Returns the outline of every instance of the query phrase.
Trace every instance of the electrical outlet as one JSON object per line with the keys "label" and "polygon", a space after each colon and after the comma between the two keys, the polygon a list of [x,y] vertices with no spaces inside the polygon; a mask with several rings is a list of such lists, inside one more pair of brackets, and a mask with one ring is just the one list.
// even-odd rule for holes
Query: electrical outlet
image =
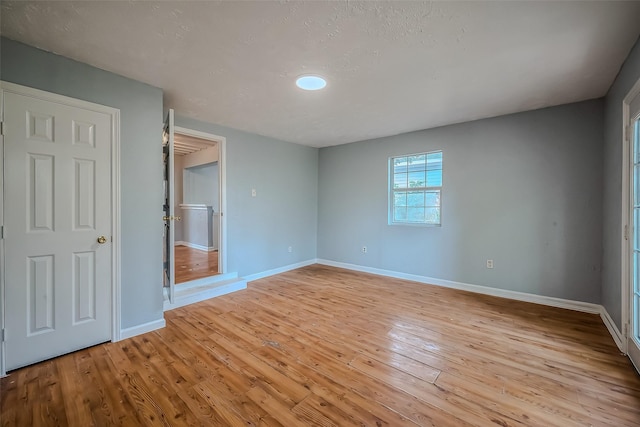
{"label": "electrical outlet", "polygon": [[251,193],[252,197],[256,197],[257,195],[256,189],[255,188],[251,190]]}
{"label": "electrical outlet", "polygon": [[494,268],[494,264],[493,260],[489,259],[486,262],[486,266],[488,269],[492,269]]}
{"label": "electrical outlet", "polygon": [[289,246],[288,249],[288,253],[292,253],[292,246]]}
{"label": "electrical outlet", "polygon": [[368,247],[364,246],[362,248],[362,253],[367,253],[367,248]]}

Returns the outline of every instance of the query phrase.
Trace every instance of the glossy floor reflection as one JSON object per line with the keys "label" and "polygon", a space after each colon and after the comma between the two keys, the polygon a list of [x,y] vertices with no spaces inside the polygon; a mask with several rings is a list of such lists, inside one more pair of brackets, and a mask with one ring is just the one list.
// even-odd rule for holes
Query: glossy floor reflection
{"label": "glossy floor reflection", "polygon": [[218,274],[218,251],[204,251],[180,245],[175,247],[175,281],[177,285],[186,282]]}
{"label": "glossy floor reflection", "polygon": [[272,426],[543,426],[640,426],[640,379],[625,356],[621,356],[598,315],[581,313],[316,265],[251,282],[246,290],[165,312],[166,328],[115,343],[104,344],[12,372],[1,380],[2,421],[4,425],[141,425]]}

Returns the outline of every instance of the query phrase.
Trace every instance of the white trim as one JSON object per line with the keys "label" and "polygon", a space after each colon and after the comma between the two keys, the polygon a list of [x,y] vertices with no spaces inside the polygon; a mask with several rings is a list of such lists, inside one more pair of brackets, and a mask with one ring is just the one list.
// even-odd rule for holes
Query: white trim
{"label": "white trim", "polygon": [[604,306],[601,306],[600,316],[603,322],[613,339],[620,351],[624,353],[623,347],[624,349],[622,334]]}
{"label": "white trim", "polygon": [[282,273],[299,268],[319,263],[318,259],[312,259],[300,262],[269,270],[247,276],[244,277],[246,280],[248,282],[260,279]]}
{"label": "white trim", "polygon": [[[624,333],[622,337],[622,349],[623,353],[627,354],[629,350],[628,342],[630,333],[629,328],[624,328],[624,325],[631,325],[631,276],[633,273],[630,264],[631,252],[630,247],[631,237],[634,232],[631,222],[631,191],[632,189],[630,183],[632,171],[630,167],[631,159],[631,138],[629,126],[630,124],[630,105],[633,99],[640,94],[640,79],[637,81],[623,100],[622,105],[622,153],[623,157],[622,162],[622,212],[620,236],[621,242],[621,323]],[[625,227],[627,227],[627,232],[625,237]]]}
{"label": "white trim", "polygon": [[166,327],[166,323],[164,318],[162,318],[157,320],[141,324],[133,327],[122,329],[120,332],[120,339],[122,340],[153,331]]}
{"label": "white trim", "polygon": [[208,208],[212,208],[211,206],[204,204],[180,204],[178,205],[181,209],[186,210],[207,210]]}
{"label": "white trim", "polygon": [[247,281],[242,278],[236,278],[206,286],[196,287],[192,287],[182,290],[179,285],[174,296],[174,301],[164,300],[163,307],[163,311],[166,311],[181,307],[206,300],[212,298],[227,294],[247,288]]}
{"label": "white trim", "polygon": [[[121,339],[121,241],[121,212],[120,205],[121,201],[120,162],[120,110],[115,108],[102,105],[91,102],[33,88],[4,81],[0,81],[0,91],[2,95],[2,105],[5,92],[10,92],[68,106],[92,111],[109,115],[111,119],[112,132],[111,147],[111,170],[112,178],[111,182],[112,190],[111,198],[112,220],[111,224],[112,242],[112,280],[110,285],[112,290],[111,311],[112,320],[111,325],[111,338],[114,342]],[[4,342],[0,348],[0,375],[5,375]],[[0,289],[2,308],[2,324],[4,328],[4,279],[0,283]],[[4,151],[2,151],[2,162],[4,162]]]}
{"label": "white trim", "polygon": [[571,300],[501,289],[441,279],[398,272],[322,259],[318,259],[316,263],[320,264],[337,267],[355,271],[365,272],[383,276],[409,280],[421,283],[434,285],[448,288],[461,290],[493,296],[528,302],[589,313],[597,314],[601,314],[601,306],[597,304]]}
{"label": "white trim", "polygon": [[[638,346],[634,344],[635,345],[632,345],[628,346],[629,350],[629,354],[628,355],[631,362],[634,367],[639,374],[640,372],[640,366],[636,365],[636,360],[640,360],[640,353],[638,350]],[[632,339],[634,338],[629,338]]]}
{"label": "white trim", "polygon": [[213,134],[179,126],[174,126],[174,133],[179,133],[179,134],[216,142],[221,142],[226,138],[224,137]]}
{"label": "white trim", "polygon": [[195,249],[210,252],[214,251],[217,249],[214,247],[209,247],[202,245],[195,244],[190,242],[182,241],[175,241],[174,246],[186,246]]}
{"label": "white trim", "polygon": [[205,277],[184,282],[176,284],[177,288],[177,292],[192,288],[207,286],[213,286],[222,282],[229,281],[234,279],[238,279],[238,272],[232,273],[227,273],[210,276]]}
{"label": "white trim", "polygon": [[121,247],[121,171],[120,111],[117,110],[113,119],[112,129],[115,140],[112,145],[112,240],[112,295],[112,342],[118,342],[121,338]]}
{"label": "white trim", "polygon": [[226,209],[227,205],[226,190],[226,138],[222,137],[218,146],[219,152],[218,172],[219,174],[219,215],[218,246],[220,248],[218,261],[219,263],[219,273],[227,273],[227,255],[228,251],[227,247],[227,228]]}

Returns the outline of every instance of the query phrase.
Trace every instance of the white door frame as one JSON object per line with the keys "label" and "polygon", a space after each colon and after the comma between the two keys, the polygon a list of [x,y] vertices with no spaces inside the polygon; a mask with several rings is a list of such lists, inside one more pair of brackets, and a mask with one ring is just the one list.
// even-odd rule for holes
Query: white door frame
{"label": "white door frame", "polygon": [[[218,241],[219,255],[219,274],[227,273],[227,251],[226,208],[226,138],[222,136],[178,126],[174,126],[174,133],[216,142],[218,149],[218,165],[219,177],[218,181],[219,189],[219,217],[220,219]],[[171,189],[173,192],[175,189]]]}
{"label": "white door frame", "polygon": [[[112,271],[111,289],[112,293],[112,329],[111,336],[113,342],[121,340],[121,219],[120,203],[121,199],[120,162],[120,110],[110,107],[44,91],[0,80],[0,122],[4,122],[4,94],[8,92],[36,98],[41,100],[58,103],[72,107],[86,109],[106,114],[111,117],[111,186],[112,190],[111,201]],[[4,338],[5,318],[5,272],[4,265],[5,251],[3,235],[0,239],[0,266],[2,273],[0,277],[0,321],[2,328],[2,343],[0,347],[0,376],[6,376],[5,363],[5,342]],[[1,157],[0,166],[0,174],[3,183],[0,187],[0,226],[4,226],[4,186],[6,182],[4,178],[4,136],[0,135],[0,144]]]}
{"label": "white door frame", "polygon": [[623,157],[622,178],[622,228],[621,232],[622,258],[622,279],[621,292],[622,308],[621,306],[622,346],[621,351],[627,355],[629,351],[628,341],[631,333],[631,316],[632,310],[631,305],[634,301],[630,298],[632,278],[631,279],[632,269],[630,264],[631,248],[631,243],[634,233],[631,217],[631,202],[632,198],[630,181],[632,172],[630,166],[632,149],[631,142],[631,134],[632,130],[629,125],[630,117],[630,105],[633,99],[640,94],[640,78],[632,88],[624,99],[622,106]]}

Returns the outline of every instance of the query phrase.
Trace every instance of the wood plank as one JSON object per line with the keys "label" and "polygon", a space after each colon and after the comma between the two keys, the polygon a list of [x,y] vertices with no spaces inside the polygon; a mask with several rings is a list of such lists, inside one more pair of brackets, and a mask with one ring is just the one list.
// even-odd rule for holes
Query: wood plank
{"label": "wood plank", "polygon": [[176,245],[174,254],[175,281],[176,285],[186,282],[219,274],[218,271],[218,251],[205,251],[196,249],[181,245]]}
{"label": "wood plank", "polygon": [[116,343],[108,343],[11,372],[0,380],[0,418],[3,425],[96,425],[343,426],[551,426],[606,425],[627,427],[640,425],[640,378],[626,358],[621,356],[598,316],[316,265],[251,282],[248,289],[165,313],[167,328]]}

